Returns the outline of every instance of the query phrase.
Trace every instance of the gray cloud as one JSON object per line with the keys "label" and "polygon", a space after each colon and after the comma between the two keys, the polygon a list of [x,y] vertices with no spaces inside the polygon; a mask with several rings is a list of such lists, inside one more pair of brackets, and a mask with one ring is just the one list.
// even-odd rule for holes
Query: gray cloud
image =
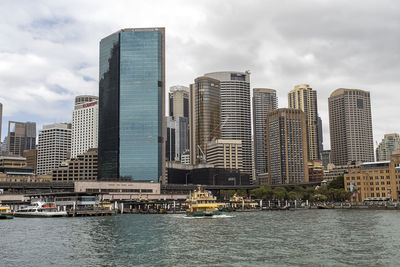
{"label": "gray cloud", "polygon": [[329,147],[329,135],[327,99],[332,91],[339,87],[364,89],[371,91],[373,113],[374,139],[379,141],[386,132],[400,132],[400,128],[394,115],[400,112],[397,102],[400,79],[400,51],[399,47],[400,5],[397,1],[264,1],[260,0],[246,1],[227,0],[221,1],[159,1],[34,1],[7,1],[2,3],[0,30],[0,100],[4,105],[4,112],[7,118],[16,117],[20,114],[27,114],[25,120],[49,121],[70,119],[73,97],[78,94],[97,94],[98,66],[98,44],[101,38],[121,28],[165,26],[167,34],[167,86],[178,84],[189,85],[196,77],[208,72],[222,70],[252,70],[252,87],[265,87],[278,89],[280,107],[287,106],[287,93],[298,83],[308,83],[318,91],[319,109],[323,121],[325,145]]}

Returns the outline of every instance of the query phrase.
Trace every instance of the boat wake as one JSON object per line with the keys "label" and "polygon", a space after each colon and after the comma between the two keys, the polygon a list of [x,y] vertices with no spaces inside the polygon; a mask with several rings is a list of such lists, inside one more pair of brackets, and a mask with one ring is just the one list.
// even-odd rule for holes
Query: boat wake
{"label": "boat wake", "polygon": [[227,218],[233,218],[236,216],[222,214],[222,215],[205,216],[185,216],[182,218],[189,219],[210,219]]}

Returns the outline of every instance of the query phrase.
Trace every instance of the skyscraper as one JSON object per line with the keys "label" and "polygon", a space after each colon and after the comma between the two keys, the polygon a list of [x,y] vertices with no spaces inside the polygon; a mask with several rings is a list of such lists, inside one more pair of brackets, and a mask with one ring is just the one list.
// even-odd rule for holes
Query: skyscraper
{"label": "skyscraper", "polygon": [[206,146],[207,142],[220,138],[221,132],[220,133],[221,123],[221,108],[220,85],[220,81],[209,77],[200,77],[195,79],[195,83],[190,86],[190,160],[192,164],[195,164],[205,160],[205,156],[207,147]]}
{"label": "skyscraper", "polygon": [[250,91],[250,72],[216,72],[205,74],[205,76],[220,80],[221,90],[221,139],[230,140],[242,140],[243,162],[243,172],[252,175],[252,169],[251,124]]}
{"label": "skyscraper", "polygon": [[2,128],[2,121],[3,107],[2,103],[0,103],[0,144],[1,142],[2,138],[1,140]]}
{"label": "skyscraper", "polygon": [[12,155],[22,156],[24,151],[25,150],[36,149],[36,122],[23,122],[9,121],[8,125],[7,148],[7,152]]}
{"label": "skyscraper", "polygon": [[265,121],[266,121],[268,112],[277,109],[277,101],[276,92],[274,89],[258,88],[253,88],[253,99],[252,103],[253,107],[253,118],[254,140],[254,148],[255,166],[256,174],[263,173],[267,173],[267,161],[266,159],[267,155],[265,151],[266,129]]}
{"label": "skyscraper", "polygon": [[56,123],[54,124],[44,125],[42,130],[39,131],[38,143],[37,160],[37,174],[39,175],[51,173],[53,169],[58,168],[61,163],[69,158],[70,158],[71,146],[71,123]]}
{"label": "skyscraper", "polygon": [[82,154],[86,152],[91,148],[97,148],[98,144],[98,97],[96,96],[83,95],[75,97],[75,106],[73,111],[72,120],[72,139],[71,158],[75,158],[78,154]]}
{"label": "skyscraper", "polygon": [[379,161],[390,161],[393,153],[400,149],[400,138],[399,134],[395,133],[390,133],[392,134],[385,134],[384,137],[377,147],[376,150],[376,160]]}
{"label": "skyscraper", "polygon": [[334,91],[328,99],[329,107],[329,115],[331,146],[331,162],[336,165],[344,165],[356,162],[369,162],[374,161],[373,139],[372,126],[370,96],[369,92],[357,89],[345,89],[341,88]]}
{"label": "skyscraper", "polygon": [[293,108],[302,110],[306,116],[306,125],[307,134],[308,154],[309,160],[313,160],[320,159],[319,139],[318,120],[317,97],[316,91],[311,88],[308,84],[302,84],[294,87],[294,89],[289,92],[288,97],[289,108]]}
{"label": "skyscraper", "polygon": [[135,29],[123,29],[101,40],[100,45],[99,100],[99,145],[98,152],[99,180],[117,180],[121,179],[163,181],[165,176],[165,57],[165,28],[137,28]]}
{"label": "skyscraper", "polygon": [[188,126],[189,121],[188,118],[180,116],[176,117],[174,116],[166,117],[167,132],[166,135],[166,161],[181,161],[181,156],[183,152],[189,149]]}
{"label": "skyscraper", "polygon": [[271,184],[296,184],[308,182],[309,178],[307,162],[307,148],[306,125],[306,117],[304,112],[298,109],[292,109],[282,108],[269,112],[266,123],[266,136],[268,167],[268,176]]}
{"label": "skyscraper", "polygon": [[180,117],[184,117],[189,118],[189,88],[184,86],[172,86],[171,88],[170,86],[169,99],[169,116]]}

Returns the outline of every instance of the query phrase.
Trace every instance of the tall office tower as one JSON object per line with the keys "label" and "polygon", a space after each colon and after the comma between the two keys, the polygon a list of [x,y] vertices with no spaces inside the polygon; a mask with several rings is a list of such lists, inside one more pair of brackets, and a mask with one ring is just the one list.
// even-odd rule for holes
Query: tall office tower
{"label": "tall office tower", "polygon": [[256,174],[265,173],[267,172],[267,162],[265,148],[266,127],[265,122],[267,118],[267,114],[271,111],[277,109],[277,101],[276,92],[274,89],[258,88],[253,88],[253,97],[252,101],[253,109],[253,118],[254,140],[254,148],[255,166]]}
{"label": "tall office tower", "polygon": [[320,159],[319,139],[318,120],[317,97],[316,91],[311,88],[308,84],[302,84],[294,87],[294,89],[289,92],[288,96],[288,100],[289,108],[293,108],[302,110],[306,116],[308,153],[308,160]]}
{"label": "tall office tower", "polygon": [[75,98],[75,106],[73,111],[72,120],[72,139],[71,158],[75,158],[78,154],[82,154],[86,152],[91,148],[98,148],[98,97],[96,96],[82,95]]}
{"label": "tall office tower", "polygon": [[391,155],[395,152],[400,149],[400,138],[399,134],[395,133],[390,133],[392,134],[385,134],[384,137],[379,145],[377,146],[376,151],[376,160],[379,161],[390,161],[391,159]]}
{"label": "tall office tower", "polygon": [[123,29],[101,40],[100,47],[99,96],[99,132],[98,163],[100,180],[117,180],[121,179],[136,180],[147,180],[165,182],[165,75],[165,28],[137,28],[135,29]]}
{"label": "tall office tower", "polygon": [[268,174],[269,180],[271,184],[297,184],[309,181],[308,169],[307,150],[306,117],[305,113],[298,109],[282,108],[269,112],[266,123],[266,142],[267,146]]}
{"label": "tall office tower", "polygon": [[321,153],[321,157],[322,163],[325,169],[327,169],[329,163],[330,165],[331,161],[331,150],[323,150]]}
{"label": "tall office tower", "polygon": [[189,120],[185,117],[177,116],[179,117],[166,117],[167,132],[166,135],[166,161],[181,161],[181,156],[183,152],[189,149],[188,126]]}
{"label": "tall office tower", "polygon": [[232,140],[242,140],[243,162],[243,172],[252,175],[252,162],[251,155],[252,151],[251,142],[251,107],[250,100],[250,73],[246,71],[247,72],[217,72],[205,74],[205,76],[219,80],[221,85],[221,139]]}
{"label": "tall office tower", "polygon": [[318,131],[319,151],[320,159],[322,158],[321,154],[323,150],[323,128],[322,121],[321,117],[318,116]]}
{"label": "tall office tower", "polygon": [[341,88],[334,91],[328,99],[329,109],[331,148],[331,160],[334,165],[344,165],[357,162],[370,162],[374,161],[373,137],[372,126],[370,96],[369,92],[357,89],[345,89]]}
{"label": "tall office tower", "polygon": [[207,146],[207,142],[220,138],[221,118],[221,107],[220,84],[219,80],[207,77],[200,77],[195,79],[195,83],[190,86],[190,154],[190,160],[192,164],[203,162],[206,160]]}
{"label": "tall office tower", "polygon": [[182,86],[176,85],[178,86],[174,86],[170,87],[169,98],[169,116],[180,117],[184,117],[189,118],[189,88],[184,86]]}
{"label": "tall office tower", "polygon": [[71,146],[71,123],[56,123],[54,124],[44,125],[42,130],[39,131],[37,154],[37,173],[38,175],[51,173],[53,169],[58,168],[61,163],[69,158],[70,158]]}
{"label": "tall office tower", "polygon": [[21,122],[9,121],[8,126],[7,148],[7,152],[12,155],[22,156],[24,151],[25,150],[36,149],[36,122]]}
{"label": "tall office tower", "polygon": [[207,145],[207,163],[213,164],[215,168],[231,169],[235,169],[242,170],[242,149],[241,140],[231,140],[215,139],[217,140],[210,141]]}

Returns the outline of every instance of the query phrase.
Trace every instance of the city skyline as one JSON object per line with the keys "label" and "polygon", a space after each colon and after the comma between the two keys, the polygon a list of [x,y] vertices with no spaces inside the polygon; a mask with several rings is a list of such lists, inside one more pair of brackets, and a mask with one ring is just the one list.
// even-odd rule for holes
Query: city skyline
{"label": "city skyline", "polygon": [[[183,2],[175,1],[180,8],[172,10],[167,3],[158,2],[160,11],[144,16],[127,1],[112,6],[100,1],[97,6],[54,3],[27,3],[23,5],[14,3],[0,11],[8,24],[3,24],[5,37],[0,44],[0,54],[3,70],[0,75],[1,102],[4,110],[3,125],[9,120],[22,121],[36,121],[39,130],[43,124],[69,121],[74,97],[83,94],[97,95],[98,78],[98,42],[104,36],[121,28],[162,26],[167,28],[166,45],[167,76],[166,88],[176,84],[187,86],[197,77],[205,73],[216,71],[238,71],[247,69],[251,71],[251,88],[276,88],[279,108],[287,107],[287,93],[297,84],[308,83],[317,91],[320,117],[322,117],[325,149],[330,148],[327,100],[331,92],[341,87],[362,89],[371,92],[372,118],[374,133],[374,143],[381,140],[386,132],[400,132],[400,126],[395,125],[395,119],[385,115],[400,112],[393,97],[386,97],[397,93],[399,64],[394,60],[399,53],[395,45],[400,20],[396,15],[400,7],[396,2],[387,1],[390,5],[376,5],[372,2],[364,1],[359,7],[356,2],[346,5],[346,9],[338,15],[336,11],[343,9],[344,3],[297,2],[288,8],[283,4],[272,4],[259,1],[256,6],[234,1],[215,3],[206,1],[189,5]],[[117,9],[122,16],[110,19],[100,16],[81,16],[94,11],[100,13]],[[292,25],[284,18],[297,14],[308,14]],[[148,11],[154,3],[141,3],[140,8]],[[12,17],[12,12],[4,11],[16,9],[24,16]],[[318,26],[313,22],[319,18],[319,14],[325,17]],[[242,17],[234,21],[227,19],[240,13]],[[8,93],[12,89],[16,94],[26,96],[21,98]],[[226,10],[222,15],[214,12],[219,8]],[[296,42],[299,38],[310,41]],[[2,137],[7,133],[3,126]],[[203,56],[212,60],[200,60]],[[243,32],[237,36],[237,29]]]}

